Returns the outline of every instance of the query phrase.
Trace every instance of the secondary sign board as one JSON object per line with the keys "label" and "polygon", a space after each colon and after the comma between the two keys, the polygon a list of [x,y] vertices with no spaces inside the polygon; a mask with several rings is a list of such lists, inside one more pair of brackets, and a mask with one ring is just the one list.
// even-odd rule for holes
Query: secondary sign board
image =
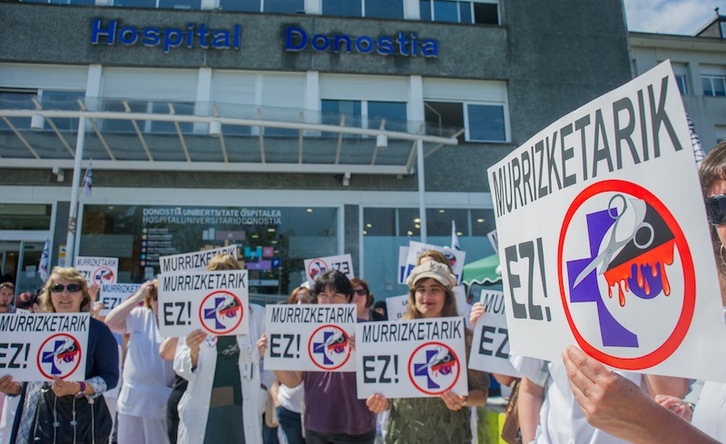
{"label": "secondary sign board", "polygon": [[15,381],[26,382],[52,380],[57,377],[69,381],[84,381],[85,376],[90,313],[21,313],[0,314],[0,374],[10,374]]}
{"label": "secondary sign board", "polygon": [[355,371],[355,352],[351,342],[356,322],[356,306],[352,304],[301,304],[287,305],[267,305],[265,329],[268,343],[264,359],[265,370],[320,371]]}
{"label": "secondary sign board", "polygon": [[464,333],[465,329],[463,318],[455,317],[423,319],[401,321],[367,322],[356,324],[356,362],[357,394],[359,399],[365,399],[372,394],[380,393],[389,398],[413,398],[438,396],[448,390],[461,395],[468,395],[468,383]]}
{"label": "secondary sign board", "polygon": [[74,266],[83,276],[86,281],[88,286],[98,285],[99,287],[103,284],[111,284],[117,282],[118,270],[118,258],[96,257],[76,257]]}
{"label": "secondary sign board", "polygon": [[99,312],[99,316],[106,316],[109,312],[128,298],[136,293],[142,284],[130,283],[115,283],[113,284],[105,284],[101,285],[101,289],[98,298],[103,304],[103,308]]}
{"label": "secondary sign board", "polygon": [[161,273],[181,272],[185,271],[206,270],[210,261],[216,256],[222,254],[230,254],[237,259],[238,244],[200,251],[159,257],[160,269]]}
{"label": "secondary sign board", "polygon": [[512,354],[559,361],[567,344],[575,344],[605,364],[618,369],[726,382],[726,327],[723,320],[715,262],[683,104],[669,61],[554,122],[487,171],[496,219],[508,327]]}
{"label": "secondary sign board", "polygon": [[346,275],[349,279],[353,279],[356,276],[353,269],[352,258],[350,254],[315,258],[304,260],[304,264],[307,280],[311,287],[314,286],[315,280],[323,273],[330,270],[337,270]]}
{"label": "secondary sign board", "polygon": [[250,316],[247,270],[227,270],[210,272],[201,271],[161,274],[159,278],[158,290],[159,304],[159,332],[164,337],[175,337],[184,336],[197,329],[201,329],[214,336],[240,335],[249,334],[249,314]]}
{"label": "secondary sign board", "polygon": [[520,376],[509,360],[509,339],[504,306],[505,300],[503,291],[481,289],[480,303],[485,307],[485,312],[477,321],[474,327],[473,339],[469,355],[469,368],[516,377]]}

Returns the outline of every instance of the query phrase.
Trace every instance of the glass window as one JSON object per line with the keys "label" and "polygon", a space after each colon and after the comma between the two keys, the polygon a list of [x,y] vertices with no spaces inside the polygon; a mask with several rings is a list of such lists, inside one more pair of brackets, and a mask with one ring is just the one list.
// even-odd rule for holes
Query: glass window
{"label": "glass window", "polygon": [[472,23],[472,3],[466,2],[459,2],[459,9],[460,23],[464,23],[468,24]]}
{"label": "glass window", "polygon": [[46,230],[50,229],[50,223],[52,206],[43,204],[0,204],[0,230]]}
{"label": "glass window", "polygon": [[362,4],[360,0],[322,0],[322,14],[325,15],[335,16],[358,17],[362,17]]}
{"label": "glass window", "polygon": [[[0,88],[0,107],[7,109],[35,109],[35,105],[31,100],[37,96],[38,91],[33,89],[4,89]],[[30,118],[18,117],[10,117],[6,118],[18,129],[30,129]],[[4,119],[0,119],[0,130],[8,130],[9,128]]]}
{"label": "glass window", "polygon": [[402,209],[398,209],[398,236],[402,237],[415,238],[420,237],[420,226],[421,221],[418,209],[411,209],[406,208]]}
{"label": "glass window", "polygon": [[366,208],[364,212],[364,222],[363,232],[364,236],[396,236],[395,210],[390,208]]}
{"label": "glass window", "polygon": [[[41,102],[44,108],[56,110],[80,110],[80,105],[76,100],[85,96],[84,92],[62,91],[54,91],[42,90]],[[78,118],[54,118],[53,122],[60,131],[76,131],[78,127]],[[47,122],[45,127],[48,128]]]}
{"label": "glass window", "polygon": [[434,20],[438,22],[448,22],[459,23],[459,13],[458,2],[452,1],[434,0]]}
{"label": "glass window", "polygon": [[219,0],[219,6],[221,10],[227,11],[250,12],[261,12],[261,0]]}
{"label": "glass window", "polygon": [[[452,219],[455,223],[456,229],[462,236],[469,232],[468,225],[468,210],[460,209],[438,208],[440,209],[427,209],[427,236],[442,236],[450,238],[452,230]],[[441,245],[449,245],[448,242]]]}
{"label": "glass window", "polygon": [[421,0],[420,3],[420,20],[425,21],[432,21],[431,0]]}
{"label": "glass window", "polygon": [[365,17],[381,18],[400,19],[404,19],[403,8],[403,0],[365,0]]}
{"label": "glass window", "polygon": [[113,5],[119,7],[146,8],[156,8],[156,0],[114,0]]}
{"label": "glass window", "polygon": [[[104,119],[102,122],[102,131],[124,133],[131,133],[136,131],[131,121],[127,119]],[[126,110],[123,104],[116,101],[105,101],[103,104],[104,111],[113,112],[125,112]],[[148,102],[129,102],[130,112],[143,113],[148,112]],[[143,131],[143,126],[141,128]]]}
{"label": "glass window", "polygon": [[305,10],[304,4],[304,0],[264,0],[264,12],[271,13],[285,13],[294,14],[299,13],[304,14]]}
{"label": "glass window", "polygon": [[492,209],[482,209],[478,210],[471,210],[471,235],[475,237],[480,237],[485,236],[490,232],[496,228],[494,213]]}
{"label": "glass window", "polygon": [[688,95],[687,78],[685,74],[676,74],[675,77],[681,95]]}
{"label": "glass window", "polygon": [[[334,125],[340,125],[341,119],[341,114],[345,115],[345,121],[349,123],[359,121],[361,114],[361,101],[349,100],[329,100],[325,99],[321,101],[321,120],[323,124]],[[327,132],[323,132],[322,137],[338,137],[338,133]],[[355,135],[344,135],[345,138],[360,137]]]}
{"label": "glass window", "polygon": [[[150,132],[157,133],[176,133],[177,131],[174,122],[160,121],[150,121]],[[175,114],[184,115],[194,115],[194,103],[186,103],[174,102],[173,105]],[[170,111],[168,102],[154,102],[150,104],[151,106],[151,112],[157,114],[169,114]],[[180,130],[187,135],[193,132],[193,122],[179,122]]]}
{"label": "glass window", "polygon": [[703,76],[702,79],[703,87],[704,91],[704,95],[713,96],[726,96],[726,76]]}
{"label": "glass window", "polygon": [[506,138],[503,106],[492,105],[466,104],[468,121],[467,124],[467,140],[472,141],[505,141]]}
{"label": "glass window", "polygon": [[474,23],[481,24],[491,24],[498,25],[499,23],[498,4],[486,3],[473,3],[474,15]]}
{"label": "glass window", "polygon": [[[428,101],[424,103],[425,113],[425,119],[427,126],[427,134],[444,135],[447,128],[464,128],[464,120],[462,103],[454,102],[430,102]],[[460,142],[464,142],[464,136],[463,134],[458,137]]]}
{"label": "glass window", "polygon": [[159,9],[171,9],[194,10],[201,10],[201,0],[159,0]]}
{"label": "glass window", "polygon": [[242,246],[237,257],[244,258],[249,274],[250,299],[258,303],[276,302],[287,298],[291,290],[302,282],[304,277],[304,258],[338,255],[338,209],[326,207],[232,207],[104,205],[84,205],[80,242],[79,256],[119,257],[119,282],[141,282],[159,271],[159,257],[234,244]]}
{"label": "glass window", "polygon": [[386,120],[385,128],[391,130],[401,130],[405,131],[408,129],[399,127],[407,121],[406,107],[406,103],[398,102],[386,102],[370,101],[366,103],[368,108],[367,112],[368,116],[369,128],[379,128],[382,120]]}

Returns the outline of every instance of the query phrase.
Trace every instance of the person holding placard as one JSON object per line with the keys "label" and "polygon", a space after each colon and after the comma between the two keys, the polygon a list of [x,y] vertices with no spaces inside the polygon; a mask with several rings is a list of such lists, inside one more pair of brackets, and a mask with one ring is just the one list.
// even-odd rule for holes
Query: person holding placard
{"label": "person holding placard", "polygon": [[[211,336],[201,330],[195,330],[185,337],[179,338],[173,366],[176,373],[188,381],[188,386],[178,405],[179,416],[178,443],[186,444],[219,443],[262,443],[262,416],[264,412],[268,386],[273,382],[272,374],[262,370],[256,344],[264,329],[264,308],[250,304],[247,314],[249,318],[249,335]],[[238,270],[242,268],[238,261],[231,254],[221,254],[214,257],[206,268],[210,271],[223,270]]]}
{"label": "person holding placard", "polygon": [[[715,442],[726,442],[726,383],[707,381],[703,386],[698,402],[694,406],[678,398],[668,397],[657,397],[655,401],[594,359],[577,348],[571,345],[562,356],[575,397],[590,424],[631,442],[648,444],[666,442],[710,443]],[[726,234],[726,142],[722,142],[709,153],[699,168],[699,176],[706,206],[706,210],[719,277],[722,303],[726,314]],[[686,421],[692,416],[691,425]]]}
{"label": "person holding placard", "polygon": [[[22,411],[17,431],[15,444],[25,444],[31,442],[83,442],[108,443],[112,425],[112,419],[102,394],[107,390],[116,386],[119,376],[119,363],[115,339],[106,325],[91,317],[86,352],[86,363],[85,380],[80,382],[66,381],[56,378],[52,384],[41,382],[32,382],[22,385],[5,376],[0,377],[0,390],[11,396],[23,395]],[[75,268],[54,267],[39,299],[42,311],[57,313],[90,313],[91,299],[86,281]]]}
{"label": "person holding placard", "polygon": [[373,296],[370,291],[366,281],[357,277],[350,280],[354,290],[353,302],[356,304],[356,316],[358,320],[365,321],[380,321],[385,320],[380,314],[372,309],[373,301]]}
{"label": "person holding placard", "polygon": [[[463,396],[448,390],[444,392],[437,398],[412,398],[388,400],[383,394],[377,393],[370,396],[366,401],[370,410],[375,413],[380,413],[390,408],[390,416],[385,439],[385,443],[398,444],[413,442],[427,442],[435,438],[438,442],[453,443],[470,443],[472,439],[470,423],[470,408],[483,405],[486,403],[489,378],[486,373],[474,370],[468,370],[469,392]],[[456,284],[456,280],[448,265],[432,260],[424,261],[413,269],[407,280],[409,287],[409,300],[407,312],[403,319],[416,319],[458,316],[453,288]],[[466,330],[466,346],[467,354],[471,345],[472,333]]]}
{"label": "person holding placard", "polygon": [[[340,443],[373,444],[376,432],[375,415],[368,408],[365,401],[357,399],[356,376],[354,372],[274,371],[281,383],[289,387],[296,387],[304,382],[304,401],[306,408],[304,415],[305,439],[308,444],[336,444]],[[314,285],[314,294],[318,304],[340,304],[351,303],[353,299],[353,286],[345,274],[336,270],[328,270],[318,277]],[[259,345],[263,351],[267,346],[266,337]]]}
{"label": "person holding placard", "polygon": [[157,280],[145,282],[136,293],[110,311],[105,319],[106,324],[115,332],[121,334],[130,334],[123,371],[122,388],[117,402],[118,422],[117,430],[119,443],[167,443],[166,402],[169,396],[174,375],[171,362],[162,360],[158,353],[163,338],[159,335],[158,322],[158,303]]}

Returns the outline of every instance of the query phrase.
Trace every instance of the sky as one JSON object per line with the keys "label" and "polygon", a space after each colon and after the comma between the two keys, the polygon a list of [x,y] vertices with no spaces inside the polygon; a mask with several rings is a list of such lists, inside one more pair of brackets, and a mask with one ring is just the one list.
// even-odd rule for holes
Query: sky
{"label": "sky", "polygon": [[629,31],[687,35],[692,35],[715,17],[714,8],[719,7],[721,15],[726,15],[726,0],[623,0]]}

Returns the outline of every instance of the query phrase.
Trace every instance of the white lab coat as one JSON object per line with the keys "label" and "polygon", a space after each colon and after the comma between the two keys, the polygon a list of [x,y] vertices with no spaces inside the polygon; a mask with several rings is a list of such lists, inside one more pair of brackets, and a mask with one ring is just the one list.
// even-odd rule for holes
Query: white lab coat
{"label": "white lab coat", "polygon": [[[206,343],[202,343],[196,368],[192,370],[190,350],[186,344],[186,337],[180,337],[175,356],[173,367],[177,374],[189,381],[188,386],[178,405],[179,417],[178,444],[198,444],[203,442],[206,429],[212,388],[216,366],[217,347],[209,347]],[[256,343],[264,331],[264,307],[250,304],[249,335],[238,335],[237,340],[240,350],[239,364],[242,390],[245,439],[247,443],[262,443],[262,421],[267,393],[263,386],[269,387],[275,376],[270,372],[261,372],[261,361]],[[253,360],[254,366],[251,378],[245,379],[244,366],[249,359]]]}

